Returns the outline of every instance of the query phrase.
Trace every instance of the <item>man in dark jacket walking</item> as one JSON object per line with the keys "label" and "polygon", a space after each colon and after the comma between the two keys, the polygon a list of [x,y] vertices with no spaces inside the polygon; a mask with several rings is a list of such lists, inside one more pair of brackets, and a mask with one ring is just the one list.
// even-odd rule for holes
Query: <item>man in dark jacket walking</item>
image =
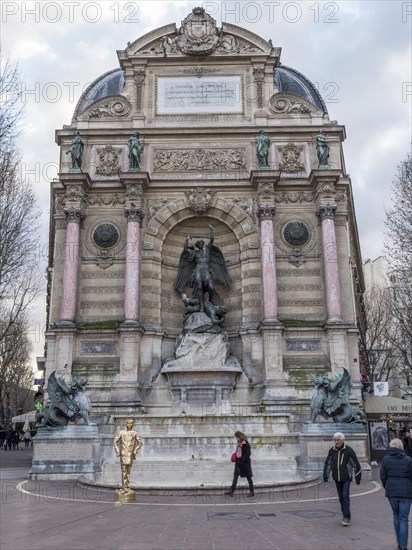
{"label": "man in dark jacket walking", "polygon": [[395,533],[400,550],[407,550],[408,536],[408,520],[412,502],[412,460],[403,449],[402,441],[396,438],[389,443],[389,452],[383,459],[380,472],[381,481],[385,490],[385,495],[388,499],[393,512],[393,520]]}
{"label": "man in dark jacket walking", "polygon": [[341,522],[343,526],[349,526],[351,518],[350,507],[350,484],[354,476],[356,483],[359,484],[361,480],[361,468],[358,459],[354,450],[345,443],[345,438],[344,434],[340,432],[336,432],[333,437],[335,446],[330,449],[324,464],[323,480],[327,483],[331,471],[332,477],[335,482],[343,516]]}

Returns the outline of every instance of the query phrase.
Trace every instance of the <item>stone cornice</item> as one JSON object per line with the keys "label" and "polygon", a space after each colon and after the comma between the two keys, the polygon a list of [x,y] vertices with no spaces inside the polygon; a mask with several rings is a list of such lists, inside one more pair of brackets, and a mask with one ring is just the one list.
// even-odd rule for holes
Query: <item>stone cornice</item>
{"label": "stone cornice", "polygon": [[257,191],[259,184],[267,184],[276,185],[279,180],[281,172],[278,170],[274,170],[268,169],[270,170],[252,170],[250,174],[250,181],[254,189]]}
{"label": "stone cornice", "polygon": [[315,188],[321,183],[328,183],[334,186],[338,181],[342,173],[341,169],[315,169],[317,170],[312,170],[309,176],[309,182],[311,187]]}
{"label": "stone cornice", "polygon": [[143,171],[129,172],[125,172],[121,171],[119,174],[120,180],[125,189],[130,185],[135,185],[140,186],[143,191],[147,190],[150,184],[150,177],[148,172]]}
{"label": "stone cornice", "polygon": [[65,188],[69,186],[71,187],[76,186],[82,186],[84,193],[87,193],[91,187],[92,181],[88,173],[86,172],[68,172],[66,173],[59,173],[58,176],[59,179]]}

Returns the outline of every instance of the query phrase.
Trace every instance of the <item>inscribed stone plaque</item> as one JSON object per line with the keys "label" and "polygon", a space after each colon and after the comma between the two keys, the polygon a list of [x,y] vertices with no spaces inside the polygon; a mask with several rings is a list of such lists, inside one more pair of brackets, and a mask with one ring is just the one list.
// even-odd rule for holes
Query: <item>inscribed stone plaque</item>
{"label": "inscribed stone plaque", "polygon": [[69,461],[92,460],[92,444],[84,445],[63,444],[59,440],[55,445],[49,441],[46,443],[36,443],[35,460],[54,461]]}
{"label": "inscribed stone plaque", "polygon": [[241,76],[206,76],[201,78],[186,76],[184,77],[159,77],[157,80],[157,114],[166,114],[217,113],[241,113],[243,110],[242,103]]}
{"label": "inscribed stone plaque", "polygon": [[309,457],[316,458],[322,458],[326,459],[327,454],[331,446],[333,446],[333,442],[307,442],[307,452]]}
{"label": "inscribed stone plaque", "polygon": [[103,342],[83,341],[81,348],[81,353],[86,354],[116,354],[116,342]]}
{"label": "inscribed stone plaque", "polygon": [[317,339],[286,339],[286,350],[291,352],[302,351],[307,351],[311,352],[316,351],[321,351],[321,341]]}

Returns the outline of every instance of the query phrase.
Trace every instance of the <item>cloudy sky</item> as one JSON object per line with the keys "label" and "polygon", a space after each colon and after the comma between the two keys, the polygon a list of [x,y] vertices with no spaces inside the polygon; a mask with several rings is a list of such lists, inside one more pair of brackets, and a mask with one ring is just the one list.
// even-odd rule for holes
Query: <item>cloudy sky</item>
{"label": "cloudy sky", "polygon": [[[42,211],[42,244],[46,250],[49,212],[49,182],[57,173],[58,149],[54,141],[54,130],[71,123],[71,117],[82,90],[99,75],[118,66],[116,50],[121,50],[146,32],[169,23],[180,24],[195,6],[202,5],[216,20],[219,27],[223,21],[244,27],[267,39],[271,38],[274,46],[282,48],[281,62],[304,73],[318,88],[326,102],[330,118],[346,126],[347,139],[344,145],[346,168],[352,179],[363,258],[375,258],[382,253],[384,209],[390,205],[390,186],[397,165],[410,151],[412,98],[411,51],[412,1],[279,1],[145,1],[89,1],[85,0],[43,1],[3,1],[1,8],[2,46],[8,57],[19,63],[25,107],[24,133],[18,144],[24,152],[22,171],[33,183]],[[34,355],[42,355],[44,342],[45,295],[41,295],[32,314],[32,338],[35,344]]]}

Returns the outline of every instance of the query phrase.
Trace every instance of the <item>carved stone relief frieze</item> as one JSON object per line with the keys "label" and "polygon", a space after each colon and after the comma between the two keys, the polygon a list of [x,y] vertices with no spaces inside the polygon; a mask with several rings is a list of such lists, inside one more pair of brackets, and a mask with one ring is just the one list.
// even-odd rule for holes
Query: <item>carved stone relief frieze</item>
{"label": "carved stone relief frieze", "polygon": [[96,206],[122,205],[125,201],[124,197],[116,193],[93,193],[86,195],[79,186],[68,186],[64,195],[57,198],[56,203],[56,207],[63,207],[70,204],[73,201],[79,201],[83,204],[90,206]]}
{"label": "carved stone relief frieze", "polygon": [[276,203],[302,203],[307,202],[309,203],[314,201],[314,196],[312,192],[298,191],[294,192],[280,191],[276,191],[274,199]]}
{"label": "carved stone relief frieze", "polygon": [[122,205],[125,203],[125,198],[117,193],[107,194],[103,194],[97,193],[99,194],[93,194],[88,196],[86,200],[86,204],[93,206],[106,206],[113,205],[111,206]]}
{"label": "carved stone relief frieze", "polygon": [[153,165],[154,172],[176,172],[205,170],[209,171],[234,170],[246,169],[246,153],[244,149],[206,149],[168,150],[155,150]]}

